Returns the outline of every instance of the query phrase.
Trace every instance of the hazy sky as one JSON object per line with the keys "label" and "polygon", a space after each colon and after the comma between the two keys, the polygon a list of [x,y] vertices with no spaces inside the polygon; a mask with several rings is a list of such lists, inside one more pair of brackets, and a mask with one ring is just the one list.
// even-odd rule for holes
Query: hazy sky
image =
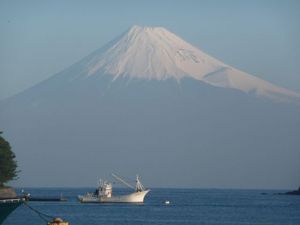
{"label": "hazy sky", "polygon": [[300,69],[299,65],[300,57],[300,1],[198,1],[111,1],[27,1],[1,0],[0,5],[0,99],[12,95],[41,81],[67,67],[106,43],[135,24],[145,26],[163,26],[209,54],[233,66],[252,74],[293,90],[300,92]]}

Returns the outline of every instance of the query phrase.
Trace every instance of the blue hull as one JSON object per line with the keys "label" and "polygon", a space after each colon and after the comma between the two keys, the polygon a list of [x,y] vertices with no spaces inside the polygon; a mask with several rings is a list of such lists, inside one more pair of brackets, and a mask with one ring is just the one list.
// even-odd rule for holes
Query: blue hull
{"label": "blue hull", "polygon": [[9,202],[0,201],[0,225],[4,222],[4,220],[8,217],[10,213],[14,211],[16,208],[22,204],[22,201],[7,201]]}

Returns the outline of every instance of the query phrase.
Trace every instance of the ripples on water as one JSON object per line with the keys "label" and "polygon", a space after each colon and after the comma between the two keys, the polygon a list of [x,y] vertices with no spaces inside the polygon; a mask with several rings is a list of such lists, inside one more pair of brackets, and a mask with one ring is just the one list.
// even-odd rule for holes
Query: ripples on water
{"label": "ripples on water", "polygon": [[[300,225],[300,196],[274,195],[275,191],[243,190],[198,189],[152,189],[150,193],[146,196],[144,204],[137,205],[133,204],[82,204],[78,202],[76,196],[93,190],[94,189],[82,188],[35,188],[33,189],[25,189],[34,196],[60,196],[62,193],[64,197],[68,198],[68,202],[30,202],[29,205],[46,214],[60,217],[69,222],[69,225],[138,225],[193,225],[197,224],[206,225],[271,225]],[[4,225],[41,225],[46,223],[31,210],[29,210],[26,206],[22,205],[14,211],[4,223]],[[127,191],[123,189],[116,189],[115,194],[121,194]],[[163,204],[167,200],[171,201],[169,205]],[[262,192],[268,193],[262,196]]]}

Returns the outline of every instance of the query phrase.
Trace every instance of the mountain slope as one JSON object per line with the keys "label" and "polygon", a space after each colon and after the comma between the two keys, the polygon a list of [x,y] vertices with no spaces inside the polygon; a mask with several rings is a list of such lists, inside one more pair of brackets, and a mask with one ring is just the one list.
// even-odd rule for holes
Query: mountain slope
{"label": "mountain slope", "polygon": [[147,186],[196,187],[258,187],[285,187],[281,184],[295,185],[298,180],[293,181],[299,170],[300,125],[299,110],[292,105],[267,102],[248,95],[237,90],[212,87],[200,81],[188,78],[182,79],[180,85],[174,80],[170,79],[163,82],[156,80],[145,81],[136,79],[120,78],[113,82],[108,75],[100,77],[91,77],[84,82],[70,83],[68,87],[51,86],[32,89],[15,99],[6,108],[1,110],[0,123],[5,135],[9,139],[16,154],[22,173],[18,182],[28,186],[93,186],[98,178],[117,171],[128,178],[137,173],[142,175]]}

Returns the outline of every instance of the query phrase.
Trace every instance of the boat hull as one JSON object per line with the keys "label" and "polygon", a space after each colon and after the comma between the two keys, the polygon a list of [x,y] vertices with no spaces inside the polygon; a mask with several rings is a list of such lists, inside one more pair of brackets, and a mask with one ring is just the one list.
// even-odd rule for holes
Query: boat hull
{"label": "boat hull", "polygon": [[126,195],[114,196],[109,197],[105,196],[78,196],[79,199],[81,203],[143,203],[145,197],[150,190],[144,190],[146,191],[135,192],[131,194]]}
{"label": "boat hull", "polygon": [[12,212],[19,206],[24,202],[20,200],[0,200],[0,223],[1,225],[4,221],[9,215]]}

